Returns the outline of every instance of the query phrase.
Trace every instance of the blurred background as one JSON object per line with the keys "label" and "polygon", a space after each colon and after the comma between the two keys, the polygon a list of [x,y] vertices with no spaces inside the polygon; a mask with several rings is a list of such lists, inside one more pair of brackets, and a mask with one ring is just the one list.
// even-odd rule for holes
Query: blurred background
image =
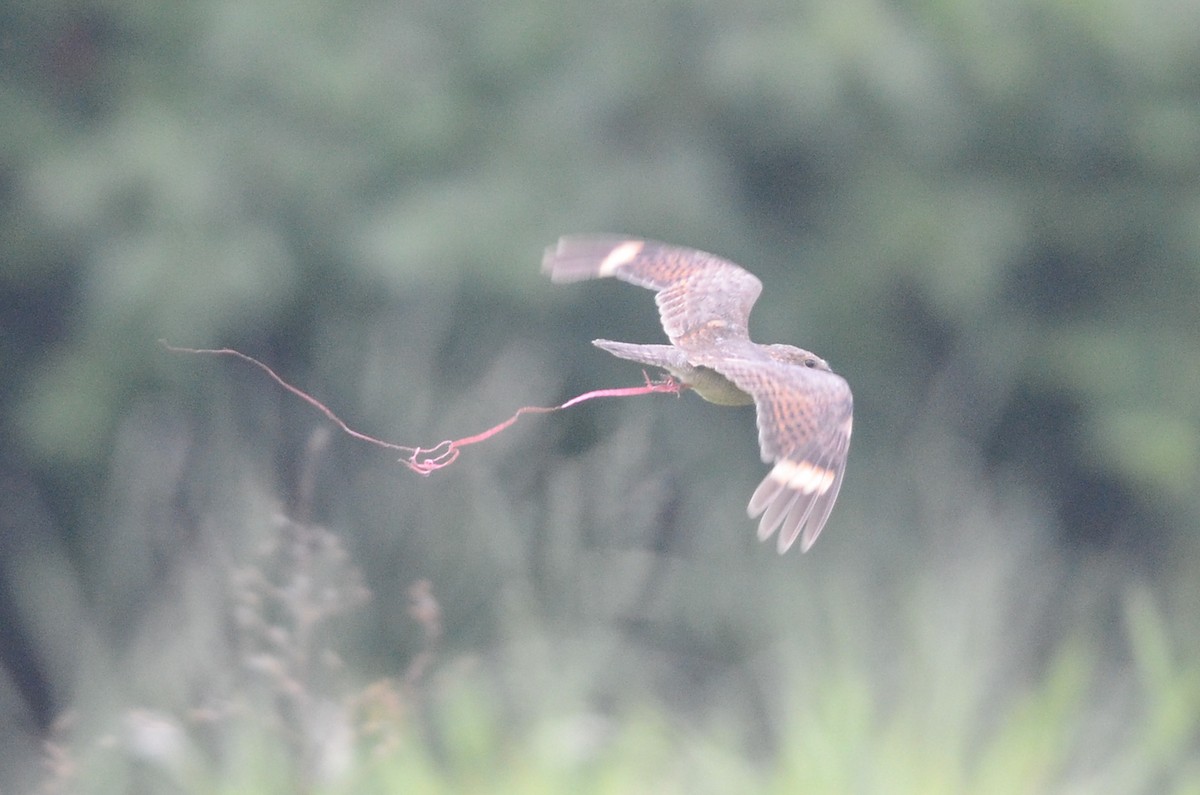
{"label": "blurred background", "polygon": [[[0,412],[0,791],[72,792],[1154,792],[1200,792],[1200,4],[1178,0],[1066,3],[1014,0],[597,3],[251,0],[166,4],[53,1],[0,4]],[[618,282],[554,286],[538,273],[542,249],[564,233],[618,232],[705,249],[742,263],[767,285],[751,324],[756,340],[797,344],[824,356],[855,390],[855,434],[841,499],[815,549],[782,557],[757,541],[744,505],[761,475],[752,410],[714,407],[691,395],[599,401],[521,422],[425,479],[347,435],[243,361],[168,353],[160,344],[235,348],[260,358],[363,432],[411,446],[477,433],[524,405],[554,405],[583,390],[641,383],[641,371],[590,346],[591,338],[660,342],[652,294]]]}

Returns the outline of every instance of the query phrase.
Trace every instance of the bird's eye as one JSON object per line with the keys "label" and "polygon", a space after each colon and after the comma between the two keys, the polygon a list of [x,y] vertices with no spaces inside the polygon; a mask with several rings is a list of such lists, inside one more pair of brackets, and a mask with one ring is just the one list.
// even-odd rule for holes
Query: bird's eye
{"label": "bird's eye", "polygon": [[806,358],[804,361],[804,366],[811,368],[816,368],[819,366],[818,361],[814,358]]}

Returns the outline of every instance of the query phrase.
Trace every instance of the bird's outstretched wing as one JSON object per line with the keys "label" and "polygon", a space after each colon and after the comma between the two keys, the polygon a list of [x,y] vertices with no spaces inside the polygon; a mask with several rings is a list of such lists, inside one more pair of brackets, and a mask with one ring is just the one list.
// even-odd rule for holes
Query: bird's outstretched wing
{"label": "bird's outstretched wing", "polygon": [[720,361],[700,362],[712,367],[753,397],[756,406],[760,448],[764,462],[775,464],[751,497],[747,511],[752,518],[761,515],[758,531],[759,539],[766,540],[778,529],[778,550],[784,552],[799,538],[802,552],[811,547],[823,528],[839,492],[845,470],[852,426],[852,394],[846,381],[834,373],[797,364],[735,357],[727,349]]}
{"label": "bird's outstretched wing", "polygon": [[664,330],[672,343],[685,351],[706,350],[731,340],[748,340],[748,316],[762,289],[761,282],[752,274],[735,264],[706,252],[649,241],[610,236],[570,236],[561,238],[556,245],[546,250],[542,268],[556,282],[569,282],[595,278],[612,277],[656,291],[656,301]]}

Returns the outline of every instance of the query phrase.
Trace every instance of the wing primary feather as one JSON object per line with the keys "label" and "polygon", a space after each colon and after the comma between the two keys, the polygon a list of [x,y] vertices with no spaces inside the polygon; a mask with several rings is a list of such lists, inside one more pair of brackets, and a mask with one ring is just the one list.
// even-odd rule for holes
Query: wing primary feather
{"label": "wing primary feather", "polygon": [[785,485],[769,473],[757,487],[750,500],[747,507],[747,513],[752,518],[759,516],[775,498]]}
{"label": "wing primary feather", "polygon": [[760,521],[758,532],[760,541],[770,537],[773,533],[785,519],[794,506],[802,497],[801,492],[783,492],[769,506]]}

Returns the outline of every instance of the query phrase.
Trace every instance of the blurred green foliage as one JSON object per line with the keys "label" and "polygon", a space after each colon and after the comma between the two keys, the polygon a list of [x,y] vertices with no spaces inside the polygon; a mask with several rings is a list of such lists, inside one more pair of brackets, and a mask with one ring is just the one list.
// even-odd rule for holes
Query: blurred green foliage
{"label": "blurred green foliage", "polygon": [[[409,583],[431,581],[445,624],[429,694],[395,748],[346,790],[792,791],[799,781],[818,791],[1190,791],[1197,786],[1194,588],[1200,507],[1200,5],[1179,0],[732,3],[202,2],[182,5],[54,0],[0,4],[0,401],[5,451],[0,460],[0,687],[2,769],[21,770],[55,714],[77,716],[65,761],[112,766],[96,789],[141,787],[130,743],[96,744],[119,724],[190,736],[202,694],[241,694],[244,650],[227,647],[234,577],[278,531],[277,512],[331,529],[373,593],[370,603],[346,613],[334,703],[374,677],[396,676],[427,647],[403,608]],[[427,481],[342,438],[317,455],[301,447],[319,417],[255,373],[229,363],[169,355],[156,344],[231,345],[261,356],[367,433],[417,445],[474,432],[525,406],[641,377],[586,345],[591,338],[659,339],[651,296],[621,284],[552,288],[536,272],[541,248],[565,232],[626,231],[714,251],[747,265],[768,285],[754,319],[757,339],[798,343],[827,357],[856,390],[856,435],[842,501],[813,556],[778,559],[756,546],[741,507],[761,471],[748,413],[658,398],[527,419]],[[240,767],[202,744],[181,775],[214,789],[288,791],[299,752],[281,726],[248,724]],[[584,752],[558,746],[576,730],[604,737]],[[459,660],[480,660],[485,673],[454,673]]]}

